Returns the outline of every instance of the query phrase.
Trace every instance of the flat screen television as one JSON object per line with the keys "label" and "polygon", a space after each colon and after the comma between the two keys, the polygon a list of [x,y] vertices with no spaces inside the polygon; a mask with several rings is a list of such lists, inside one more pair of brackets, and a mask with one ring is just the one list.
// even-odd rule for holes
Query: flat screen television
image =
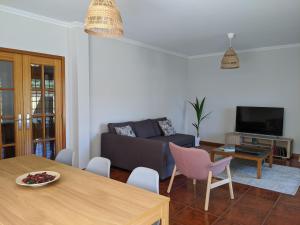
{"label": "flat screen television", "polygon": [[264,107],[253,107],[237,106],[236,115],[236,132],[250,133],[259,134],[269,135],[282,136],[283,134],[283,128],[284,108]]}

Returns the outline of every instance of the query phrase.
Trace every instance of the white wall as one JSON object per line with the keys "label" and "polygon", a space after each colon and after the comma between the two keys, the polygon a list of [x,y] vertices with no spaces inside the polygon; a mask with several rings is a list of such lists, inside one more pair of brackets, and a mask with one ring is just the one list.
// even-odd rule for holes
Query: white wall
{"label": "white wall", "polygon": [[36,52],[46,53],[51,54],[65,56],[68,50],[67,47],[67,31],[66,27],[61,26],[41,21],[20,16],[13,14],[0,11],[0,46],[2,47],[18,49]]}
{"label": "white wall", "polygon": [[89,81],[90,77],[89,68],[89,38],[82,28],[82,26],[73,25],[73,26],[69,28],[68,37],[68,50],[69,48],[68,57],[70,63],[69,68],[69,72],[73,76],[68,81],[72,88],[70,91],[69,103],[72,107],[69,114],[69,118],[70,128],[69,132],[71,138],[69,147],[76,152],[73,164],[81,168],[85,168],[90,159],[90,104]]}
{"label": "white wall", "polygon": [[132,120],[138,120],[163,116],[167,116],[173,120],[177,130],[182,131],[184,127],[184,95],[187,71],[187,63],[186,59],[114,40],[92,38],[90,44],[91,73],[90,84],[91,125],[92,155],[95,156],[100,154],[100,133],[107,131],[107,123],[112,122],[118,122]]}
{"label": "white wall", "polygon": [[[263,51],[256,51],[239,53],[241,68],[233,70],[223,70],[219,69],[222,55],[218,56],[202,57],[189,60],[188,67],[189,72],[188,79],[187,98],[193,101],[196,95],[200,98],[207,96],[206,111],[212,111],[211,117],[204,122],[201,128],[201,134],[203,139],[214,142],[224,143],[224,133],[234,131],[235,121],[235,108],[237,105],[281,107],[285,107],[284,136],[294,138],[294,152],[300,153],[300,76],[300,46],[296,47],[286,48]],[[195,133],[191,124],[194,119],[194,115],[191,107],[187,107],[186,130],[190,133]]]}

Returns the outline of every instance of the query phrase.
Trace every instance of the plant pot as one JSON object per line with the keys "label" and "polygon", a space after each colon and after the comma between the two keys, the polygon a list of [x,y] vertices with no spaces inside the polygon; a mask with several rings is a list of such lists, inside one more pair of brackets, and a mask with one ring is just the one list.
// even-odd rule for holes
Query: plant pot
{"label": "plant pot", "polygon": [[199,147],[200,145],[201,137],[199,136],[200,137],[195,136],[195,147]]}

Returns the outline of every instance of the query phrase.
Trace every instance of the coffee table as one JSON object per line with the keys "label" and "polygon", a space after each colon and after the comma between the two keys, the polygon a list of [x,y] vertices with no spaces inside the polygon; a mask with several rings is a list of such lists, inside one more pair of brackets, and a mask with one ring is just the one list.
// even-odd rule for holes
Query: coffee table
{"label": "coffee table", "polygon": [[212,162],[216,161],[215,160],[215,156],[218,155],[224,156],[226,157],[231,156],[234,158],[244,159],[254,161],[258,162],[257,163],[257,179],[260,179],[262,175],[262,164],[264,160],[269,159],[269,167],[272,168],[273,158],[273,153],[271,149],[262,149],[251,147],[240,146],[236,146],[236,151],[234,152],[228,152],[223,150],[222,148],[226,147],[224,146],[217,148],[210,151],[210,154]]}

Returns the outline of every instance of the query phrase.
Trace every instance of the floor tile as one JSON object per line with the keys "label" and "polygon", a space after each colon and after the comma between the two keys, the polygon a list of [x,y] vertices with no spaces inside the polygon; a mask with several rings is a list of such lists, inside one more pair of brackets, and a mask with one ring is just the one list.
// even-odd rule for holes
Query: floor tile
{"label": "floor tile", "polygon": [[228,213],[224,216],[225,219],[230,220],[238,224],[249,225],[261,225],[264,221],[268,214],[272,208],[276,201],[276,199],[269,199],[265,197],[265,193],[260,196],[260,191],[258,195],[256,191],[253,193],[248,191],[234,206],[232,206]]}
{"label": "floor tile", "polygon": [[171,219],[170,221],[170,225],[184,225],[182,224],[181,224]]}
{"label": "floor tile", "polygon": [[186,207],[175,217],[175,221],[183,225],[210,225],[218,218],[208,213],[205,213],[199,210],[194,209],[189,207]]}
{"label": "floor tile", "polygon": [[212,224],[215,225],[242,225],[244,224],[238,223],[229,219],[221,218],[219,219],[214,223]]}
{"label": "floor tile", "polygon": [[171,219],[175,217],[178,213],[186,207],[186,205],[182,203],[178,202],[175,201],[171,199],[170,204],[170,217]]}
{"label": "floor tile", "polygon": [[261,197],[259,198],[267,199],[272,201],[276,201],[280,195],[280,193],[264,189],[254,187],[250,187],[247,193],[248,195],[252,195],[254,197]]}
{"label": "floor tile", "polygon": [[279,202],[272,211],[268,218],[268,219],[265,224],[266,225],[300,225],[300,205],[298,208],[295,204],[291,204],[284,202]]}

